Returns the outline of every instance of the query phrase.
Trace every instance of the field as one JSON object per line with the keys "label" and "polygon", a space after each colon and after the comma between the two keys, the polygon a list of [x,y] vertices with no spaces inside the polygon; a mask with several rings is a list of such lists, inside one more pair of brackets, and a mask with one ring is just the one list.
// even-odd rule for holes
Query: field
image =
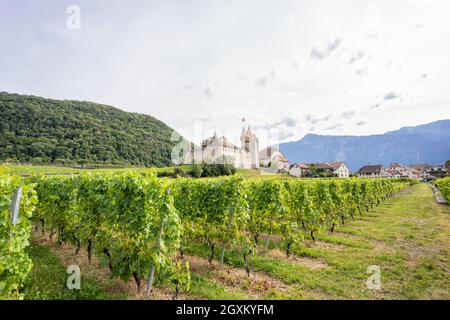
{"label": "field", "polygon": [[[0,174],[3,170],[7,174],[24,176],[31,175],[47,175],[70,174],[79,174],[89,172],[99,173],[104,172],[115,172],[117,173],[127,171],[131,171],[139,173],[145,173],[154,170],[159,173],[173,174],[176,168],[188,171],[190,166],[188,165],[170,167],[152,168],[131,167],[123,168],[113,168],[91,169],[82,169],[69,167],[49,166],[12,165],[4,165],[0,167]],[[284,178],[289,179],[293,177],[282,173],[270,175],[261,175],[261,170],[242,169],[238,169],[237,173],[247,178],[259,178],[263,177],[268,178]]]}
{"label": "field", "polygon": [[[113,168],[91,169],[84,169],[68,167],[52,166],[41,166],[19,165],[4,165],[3,170],[7,173],[13,175],[46,175],[69,174],[77,174],[89,172],[121,172],[125,171],[144,172],[151,170],[150,168],[131,167],[129,168]],[[169,172],[173,172],[176,167],[167,167],[165,168],[153,168],[158,172],[164,171]],[[188,166],[181,166],[177,168],[185,169]]]}
{"label": "field", "polygon": [[[211,257],[211,249],[207,242],[195,240],[199,230],[190,231],[194,241],[184,241],[182,255],[175,258],[183,264],[189,263],[190,286],[177,294],[176,299],[450,299],[450,224],[449,219],[450,207],[437,204],[428,184],[422,183],[403,188],[394,195],[360,215],[336,226],[332,232],[328,229],[314,234],[314,241],[309,231],[299,231],[303,240],[293,241],[286,255],[286,239],[292,239],[291,231],[287,233],[283,224],[277,227],[278,232],[269,235],[270,242],[266,242],[266,233],[257,240],[256,251],[247,255],[247,263],[242,257],[242,237],[226,242],[224,264],[220,266],[221,252],[216,248]],[[20,292],[23,298],[30,300],[43,299],[146,299],[144,282],[137,288],[135,281],[123,281],[120,277],[113,277],[104,255],[94,247],[92,260],[88,260],[88,252],[85,246],[77,247],[74,242],[50,233],[49,226],[45,231],[37,224],[31,235],[31,245],[25,249],[33,264]],[[44,202],[39,206],[49,206],[51,215],[46,218],[56,226],[62,221],[69,228],[72,219],[62,212],[69,212],[62,202],[54,202],[53,196],[45,201],[46,193],[66,197],[65,192],[69,190],[58,179],[38,192]],[[66,289],[67,269],[71,265],[80,266],[82,277],[81,290],[70,290]],[[174,299],[174,288],[158,280],[152,293],[152,299]],[[271,187],[285,185],[280,179],[261,183],[255,173],[251,171],[250,185]],[[167,276],[181,284],[186,279],[180,264],[175,271],[171,265]],[[369,288],[367,282],[374,268],[380,271],[380,288]],[[209,182],[192,184],[193,188],[205,188]],[[111,229],[110,237],[118,236],[120,229]],[[204,221],[211,227],[222,229],[213,222]],[[192,182],[180,180],[181,185],[191,186]],[[113,261],[113,265],[127,267],[121,262]],[[182,192],[179,201],[190,196]],[[220,180],[209,180],[214,184],[221,185]],[[58,209],[64,214],[52,216]],[[244,229],[238,232],[248,233],[253,229]],[[314,188],[319,188],[323,184],[319,181],[317,187],[313,181]],[[172,242],[165,242],[169,251]],[[317,204],[328,204],[316,199]],[[168,182],[177,186],[179,181]],[[132,257],[132,251],[124,252]],[[150,184],[159,182],[149,179]],[[243,238],[253,239],[249,234]],[[113,256],[118,253],[111,248]],[[325,195],[318,189],[318,195]],[[190,234],[185,230],[186,238]]]}

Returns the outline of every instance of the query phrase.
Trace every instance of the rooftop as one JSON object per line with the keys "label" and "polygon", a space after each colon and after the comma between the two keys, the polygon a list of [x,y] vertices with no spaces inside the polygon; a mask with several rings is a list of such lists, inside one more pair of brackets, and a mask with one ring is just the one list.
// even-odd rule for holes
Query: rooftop
{"label": "rooftop", "polygon": [[358,171],[358,173],[381,173],[383,166],[384,165],[368,165],[361,167]]}

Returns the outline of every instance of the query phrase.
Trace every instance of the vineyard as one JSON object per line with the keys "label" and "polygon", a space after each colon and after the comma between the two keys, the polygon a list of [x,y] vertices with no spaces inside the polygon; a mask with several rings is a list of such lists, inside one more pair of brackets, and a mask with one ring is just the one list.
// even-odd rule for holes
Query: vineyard
{"label": "vineyard", "polygon": [[[287,258],[291,255],[291,248],[303,240],[305,233],[313,239],[325,231],[331,231],[350,220],[354,220],[413,182],[408,180],[329,179],[307,180],[294,179],[290,180],[265,179],[247,180],[241,177],[205,179],[161,179],[149,173],[145,176],[130,172],[117,174],[89,174],[74,176],[37,177],[22,179],[8,177],[1,179],[1,198],[0,207],[2,218],[0,233],[1,248],[0,267],[0,298],[21,298],[21,286],[32,266],[24,250],[29,243],[31,228],[45,232],[58,243],[68,243],[75,246],[77,254],[81,254],[81,248],[85,248],[90,262],[94,255],[100,258],[101,264],[108,267],[112,276],[128,281],[134,281],[138,290],[145,287],[149,298],[154,284],[170,287],[176,298],[180,292],[188,292],[190,287],[190,276],[189,263],[184,259],[185,249],[198,243],[209,248],[208,260],[211,264],[216,256],[222,266],[227,256],[227,247],[239,252],[247,274],[251,272],[249,257],[268,247],[273,235],[281,238],[281,245]],[[11,201],[14,191],[19,185],[23,188],[18,222],[12,221],[10,211]]]}
{"label": "vineyard", "polygon": [[445,198],[450,202],[450,177],[445,177],[447,178],[439,179],[437,180],[436,184],[437,186],[440,190]]}

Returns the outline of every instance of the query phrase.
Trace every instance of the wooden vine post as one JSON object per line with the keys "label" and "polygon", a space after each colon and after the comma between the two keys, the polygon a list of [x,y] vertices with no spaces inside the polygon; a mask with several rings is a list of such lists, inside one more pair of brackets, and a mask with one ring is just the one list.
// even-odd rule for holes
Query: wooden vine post
{"label": "wooden vine post", "polygon": [[[146,295],[147,300],[150,300],[154,278],[155,271],[155,267],[156,267],[154,263],[152,263],[150,270],[147,286],[147,290]],[[163,232],[166,217],[163,217],[160,224],[160,229],[156,242],[155,252],[158,253]],[[170,193],[170,189],[168,187],[166,190],[166,200]]]}
{"label": "wooden vine post", "polygon": [[15,191],[13,196],[11,205],[10,209],[11,213],[11,217],[13,225],[15,225],[18,223],[19,213],[20,204],[22,193],[22,187],[18,187]]}
{"label": "wooden vine post", "polygon": [[[229,219],[226,231],[226,235],[228,235],[229,231],[231,227],[231,226],[235,211],[235,208],[229,208]],[[224,262],[225,246],[225,239],[222,244],[221,254],[220,259],[220,266],[222,266]]]}

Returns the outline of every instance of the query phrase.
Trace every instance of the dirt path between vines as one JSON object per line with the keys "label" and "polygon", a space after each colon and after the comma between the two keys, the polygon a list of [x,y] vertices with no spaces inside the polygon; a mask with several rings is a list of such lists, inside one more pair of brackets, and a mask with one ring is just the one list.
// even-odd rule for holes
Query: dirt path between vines
{"label": "dirt path between vines", "polygon": [[[111,278],[109,269],[100,267],[100,259],[93,254],[91,264],[89,264],[86,248],[82,248],[77,256],[75,246],[68,244],[63,244],[59,245],[54,241],[49,240],[49,234],[43,234],[39,232],[33,234],[34,243],[50,248],[51,252],[56,256],[65,267],[72,265],[76,265],[80,268],[82,277],[93,278],[100,282],[105,291],[112,294],[125,294],[132,300],[145,300],[146,296],[146,281],[142,280],[140,291],[138,291],[137,286],[133,278],[127,283],[118,278]],[[169,300],[173,299],[173,294],[169,288],[162,288],[154,287],[151,298],[155,300]],[[189,299],[186,295],[180,294],[178,300]]]}
{"label": "dirt path between vines", "polygon": [[184,258],[189,261],[191,273],[192,272],[215,281],[230,291],[234,291],[238,290],[255,299],[263,299],[270,291],[274,290],[287,293],[292,287],[275,278],[269,276],[262,272],[250,272],[250,276],[248,276],[246,270],[242,268],[237,268],[226,265],[220,266],[216,260],[211,263],[206,259],[189,255]]}

